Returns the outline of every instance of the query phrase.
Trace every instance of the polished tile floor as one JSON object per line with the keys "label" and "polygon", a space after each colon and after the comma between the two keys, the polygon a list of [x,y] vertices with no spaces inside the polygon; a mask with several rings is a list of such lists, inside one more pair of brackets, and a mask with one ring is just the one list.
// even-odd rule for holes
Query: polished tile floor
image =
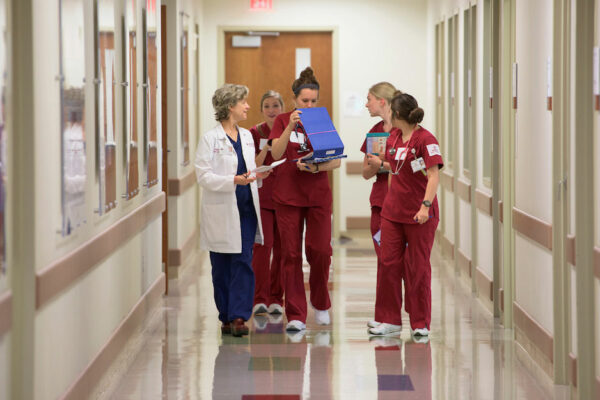
{"label": "polished tile floor", "polygon": [[[221,337],[213,298],[208,258],[200,254],[184,271],[179,280],[170,282],[170,292],[138,338],[133,338],[138,350],[125,367],[116,365],[108,375],[113,377],[101,397],[113,399],[421,399],[568,399],[566,387],[554,386],[518,348],[511,335],[496,323],[487,308],[471,295],[468,286],[440,256],[436,247],[432,256],[433,321],[431,339],[420,344],[412,338],[407,328],[397,337],[368,338],[366,323],[373,315],[376,273],[376,260],[371,241],[366,234],[358,232],[353,237],[335,245],[331,273],[332,323],[329,327],[316,326],[313,313],[309,312],[306,334],[289,335],[284,332],[284,318],[256,317],[250,321],[251,333],[245,338]],[[409,327],[407,315],[403,326]]]}

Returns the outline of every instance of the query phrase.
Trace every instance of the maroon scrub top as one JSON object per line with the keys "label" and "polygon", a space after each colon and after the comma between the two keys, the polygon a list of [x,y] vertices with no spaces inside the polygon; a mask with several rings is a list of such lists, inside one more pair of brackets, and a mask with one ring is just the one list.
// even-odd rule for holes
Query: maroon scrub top
{"label": "maroon scrub top", "polygon": [[[272,174],[267,177],[268,178],[262,180],[262,186],[259,190],[260,207],[265,209],[274,210],[274,205],[272,199],[272,197],[274,178]],[[254,126],[250,130],[254,140],[256,155],[260,154],[260,145],[261,139],[268,140],[271,130],[266,122]],[[271,165],[274,160],[273,160],[270,150],[266,156],[263,165]]]}
{"label": "maroon scrub top", "polygon": [[[392,175],[391,184],[382,209],[382,217],[398,223],[416,224],[413,218],[420,208],[424,199],[428,179],[421,171],[413,172],[410,162],[422,156],[427,170],[436,164],[442,170],[443,162],[438,142],[434,135],[420,126],[407,142],[403,142],[401,132],[397,130],[397,135],[387,141],[386,158],[390,163],[392,172],[398,171],[398,175]],[[439,218],[438,200],[436,195],[429,210],[430,218]],[[396,155],[400,153],[406,154],[406,160],[399,170],[402,160],[396,160]],[[390,154],[391,148],[395,148],[395,154]]]}
{"label": "maroon scrub top", "polygon": [[[373,184],[371,193],[370,197],[370,201],[371,207],[383,207],[384,200],[388,191],[388,173],[377,173],[375,182]],[[378,123],[372,127],[369,133],[378,132],[385,132],[383,127],[385,122],[383,120]],[[366,154],[366,137],[360,150],[360,151]],[[396,129],[392,128],[389,139],[391,137]]]}
{"label": "maroon scrub top", "polygon": [[[310,151],[299,153],[300,143],[292,143],[295,134],[293,131],[286,149],[282,157],[287,159],[287,161],[274,169],[273,201],[280,204],[302,207],[318,206],[323,207],[331,206],[332,202],[332,195],[329,183],[327,172],[312,173],[299,171],[295,162],[292,161],[309,154],[313,147],[307,142]],[[270,134],[269,139],[276,139],[280,137],[287,126],[292,112],[279,114],[276,118]],[[302,125],[298,124],[297,131],[306,135]]]}

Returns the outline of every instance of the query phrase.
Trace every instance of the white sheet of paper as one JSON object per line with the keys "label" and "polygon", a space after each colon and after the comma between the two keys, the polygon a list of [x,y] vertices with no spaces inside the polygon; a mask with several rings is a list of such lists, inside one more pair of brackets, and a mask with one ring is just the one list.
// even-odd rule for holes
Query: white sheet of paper
{"label": "white sheet of paper", "polygon": [[259,150],[262,150],[267,143],[268,141],[268,139],[261,138],[260,141],[259,146]]}
{"label": "white sheet of paper", "polygon": [[379,247],[380,245],[381,247],[381,230],[379,230],[374,236],[373,234],[373,238]]}
{"label": "white sheet of paper", "polygon": [[287,160],[285,158],[278,161],[273,162],[271,165],[266,165],[260,166],[255,169],[250,172],[252,173],[259,173],[266,172],[282,164]]}

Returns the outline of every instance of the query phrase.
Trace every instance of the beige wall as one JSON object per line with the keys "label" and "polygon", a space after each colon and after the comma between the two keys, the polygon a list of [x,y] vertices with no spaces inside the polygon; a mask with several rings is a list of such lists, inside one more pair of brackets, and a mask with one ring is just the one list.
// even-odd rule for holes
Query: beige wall
{"label": "beige wall", "polygon": [[[138,87],[138,135],[140,146],[139,167],[140,194],[128,201],[120,197],[125,191],[125,170],[122,150],[124,139],[122,128],[122,86],[116,89],[115,119],[117,146],[117,208],[102,216],[96,214],[98,191],[95,170],[94,94],[92,85],[93,69],[93,43],[92,2],[85,2],[85,31],[81,32],[86,48],[85,70],[86,76],[86,154],[87,158],[86,209],[87,223],[67,237],[62,237],[58,231],[61,225],[60,152],[60,117],[59,84],[55,79],[59,72],[58,45],[58,6],[56,1],[34,1],[34,23],[33,31],[35,51],[34,84],[35,95],[34,134],[36,158],[34,184],[40,194],[36,199],[36,237],[31,240],[36,256],[36,267],[38,271],[81,245],[109,227],[160,192],[160,184],[148,189],[141,184],[145,181],[142,140],[143,115],[142,88]],[[34,338],[35,354],[34,388],[36,399],[57,398],[70,386],[108,340],[121,321],[161,273],[161,221],[158,217],[141,232],[122,245],[118,250],[54,298],[36,313]],[[116,23],[115,39],[117,45],[115,65],[116,81],[121,82],[121,38],[120,23]],[[137,1],[138,37],[142,36],[141,12],[143,1]],[[138,51],[138,77],[142,77],[142,52]],[[122,6],[116,5],[116,13],[121,16]]]}
{"label": "beige wall", "polygon": [[[358,118],[344,116],[344,105],[348,95],[355,94],[366,101],[367,90],[372,84],[386,79],[401,89],[415,96],[426,113],[424,125],[431,128],[435,127],[433,104],[428,94],[434,83],[427,78],[434,67],[427,60],[429,46],[433,41],[433,35],[427,28],[427,3],[419,0],[381,1],[375,6],[370,2],[337,0],[329,1],[309,0],[301,2],[282,1],[275,3],[271,12],[249,12],[249,3],[235,0],[203,0],[204,15],[202,45],[203,49],[201,103],[201,130],[205,132],[215,125],[210,97],[217,88],[218,68],[219,64],[217,57],[218,27],[225,26],[280,27],[336,27],[339,34],[337,42],[338,54],[338,69],[334,68],[334,79],[339,82],[333,105],[336,126],[344,143],[348,159],[342,162],[340,173],[340,230],[345,230],[346,216],[370,216],[369,194],[372,183],[359,176],[346,176],[344,162],[349,161],[362,161],[363,155],[359,150],[366,133],[378,120],[370,117],[365,109]],[[291,93],[281,93],[287,98]]]}
{"label": "beige wall", "polygon": [[[190,85],[199,85],[200,81],[199,77],[195,77],[195,60],[199,55],[199,51],[195,45],[195,24],[199,24],[202,30],[201,3],[189,0],[167,1],[167,34],[168,38],[167,63],[168,82],[178,82],[168,86],[168,146],[170,151],[168,158],[168,169],[169,179],[179,179],[186,175],[194,170],[193,162],[198,141],[199,105],[195,100],[198,88],[192,88],[189,99],[189,143],[190,163],[184,166],[181,132],[181,122],[180,76],[179,72],[181,67],[180,37],[182,29],[180,12],[185,12],[189,17],[188,27],[189,31],[188,66]],[[199,215],[198,210],[199,188],[191,189],[179,196],[169,196],[168,200],[169,216],[169,249],[181,249],[185,242],[197,227]],[[200,63],[200,69],[204,66]]]}
{"label": "beige wall", "polygon": [[11,342],[10,337],[10,333],[6,333],[2,336],[0,336],[0,398],[5,399],[10,399],[10,346]]}

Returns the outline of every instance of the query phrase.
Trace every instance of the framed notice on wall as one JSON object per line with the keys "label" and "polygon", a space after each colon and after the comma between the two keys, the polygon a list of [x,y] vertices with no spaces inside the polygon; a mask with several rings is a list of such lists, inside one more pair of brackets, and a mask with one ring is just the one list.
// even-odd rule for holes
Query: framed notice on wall
{"label": "framed notice on wall", "polygon": [[158,147],[157,136],[158,124],[157,115],[158,93],[157,34],[158,21],[157,20],[157,0],[146,0],[144,28],[144,71],[145,83],[143,84],[144,90],[144,129],[145,161],[146,177],[145,186],[150,187],[158,183]]}

